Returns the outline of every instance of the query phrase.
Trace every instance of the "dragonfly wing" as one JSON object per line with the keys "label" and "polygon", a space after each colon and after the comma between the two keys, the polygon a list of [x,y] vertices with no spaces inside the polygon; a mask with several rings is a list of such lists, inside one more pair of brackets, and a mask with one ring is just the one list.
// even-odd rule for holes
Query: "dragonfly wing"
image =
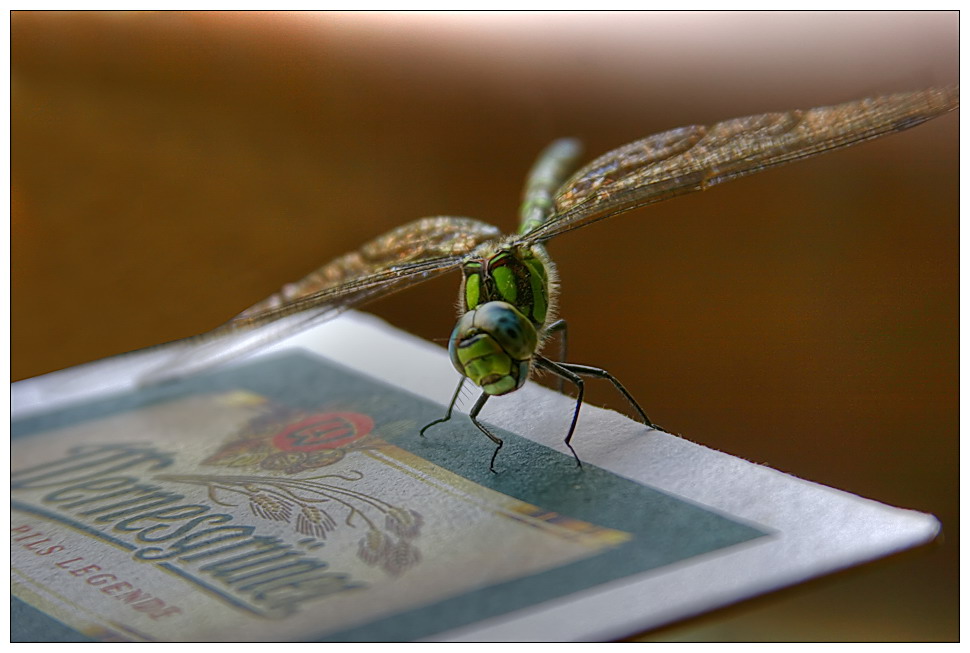
{"label": "dragonfly wing", "polygon": [[371,298],[423,281],[436,271],[446,271],[458,265],[462,257],[481,243],[497,238],[502,234],[496,227],[473,219],[452,217],[431,217],[420,219],[397,228],[367,243],[358,250],[335,259],[295,283],[289,284],[277,293],[251,307],[227,323],[225,327],[236,329],[258,326],[291,314],[314,308],[323,308],[335,303],[345,308],[357,305]]}
{"label": "dragonfly wing", "polygon": [[581,169],[564,184],[555,197],[555,217],[527,234],[527,240],[541,242],[559,234],[628,210],[705,188],[768,168],[904,130],[955,109],[960,101],[957,86],[864,99],[833,106],[757,115],[734,119],[708,126],[688,126],[653,135],[607,153]]}
{"label": "dragonfly wing", "polygon": [[287,336],[332,319],[344,311],[443,274],[461,265],[464,255],[481,243],[498,237],[501,233],[493,226],[466,218],[433,217],[421,219],[398,228],[366,244],[357,251],[338,258],[245,311],[225,324],[209,332],[174,343],[173,355],[160,367],[152,371],[139,381],[144,385],[173,379],[228,361],[282,339]]}

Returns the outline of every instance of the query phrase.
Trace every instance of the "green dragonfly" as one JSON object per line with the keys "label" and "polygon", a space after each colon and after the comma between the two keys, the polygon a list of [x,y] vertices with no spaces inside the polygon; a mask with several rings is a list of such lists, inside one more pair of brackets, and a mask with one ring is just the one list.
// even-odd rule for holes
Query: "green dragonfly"
{"label": "green dragonfly", "polygon": [[461,379],[444,417],[422,428],[422,436],[429,427],[449,420],[464,384],[469,380],[482,391],[469,413],[472,423],[497,446],[490,460],[491,471],[504,441],[477,418],[488,400],[520,389],[533,372],[542,369],[577,387],[576,403],[564,441],[581,467],[581,462],[571,443],[583,401],[585,376],[609,380],[627,400],[647,427],[657,428],[621,382],[603,369],[553,360],[539,353],[546,339],[565,325],[556,315],[557,274],[543,244],[556,236],[630,210],[776,166],[913,127],[958,107],[958,87],[946,87],[865,99],[827,107],[755,115],[704,126],[687,126],[656,134],[615,149],[574,172],[579,150],[576,140],[558,140],[542,153],[527,178],[517,234],[503,236],[497,228],[473,219],[458,217],[427,217],[408,223],[329,263],[250,308],[203,338],[248,330],[288,318],[283,330],[270,336],[274,339],[332,318],[347,309],[461,268],[460,315],[449,341],[449,356]]}

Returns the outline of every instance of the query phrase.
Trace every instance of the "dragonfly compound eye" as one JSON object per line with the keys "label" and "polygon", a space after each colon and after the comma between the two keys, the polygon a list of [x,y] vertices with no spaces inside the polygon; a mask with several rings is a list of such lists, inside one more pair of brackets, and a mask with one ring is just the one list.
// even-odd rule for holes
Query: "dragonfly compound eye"
{"label": "dragonfly compound eye", "polygon": [[458,371],[492,395],[501,395],[522,387],[528,375],[529,362],[537,347],[538,340],[534,326],[513,306],[504,302],[489,302],[476,309],[466,313],[461,317],[452,333],[449,343],[449,353],[453,364]]}

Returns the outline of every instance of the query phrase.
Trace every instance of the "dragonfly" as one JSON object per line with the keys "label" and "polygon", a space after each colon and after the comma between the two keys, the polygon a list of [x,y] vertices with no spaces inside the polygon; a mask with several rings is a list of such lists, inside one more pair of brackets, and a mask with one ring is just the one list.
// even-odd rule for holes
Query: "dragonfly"
{"label": "dragonfly", "polygon": [[538,370],[551,374],[576,387],[575,405],[564,442],[581,468],[582,463],[571,443],[584,399],[584,377],[608,380],[629,403],[645,427],[658,428],[621,382],[604,369],[548,358],[540,353],[545,343],[566,325],[557,315],[558,274],[544,245],[556,236],[635,209],[787,163],[902,131],[958,108],[959,87],[951,86],[868,98],[831,106],[754,115],[707,125],[686,126],[658,133],[619,147],[576,169],[581,147],[575,139],[554,141],[538,158],[526,180],[517,233],[506,235],[493,226],[471,218],[444,216],[422,218],[399,227],[330,262],[234,317],[226,324],[196,338],[216,338],[287,320],[286,326],[266,338],[276,339],[334,318],[341,312],[460,268],[459,317],[449,339],[448,353],[461,378],[444,416],[421,429],[422,437],[429,428],[450,420],[463,388],[469,382],[482,391],[468,414],[472,424],[496,445],[488,467],[492,472],[504,441],[478,417],[489,399],[517,391]]}

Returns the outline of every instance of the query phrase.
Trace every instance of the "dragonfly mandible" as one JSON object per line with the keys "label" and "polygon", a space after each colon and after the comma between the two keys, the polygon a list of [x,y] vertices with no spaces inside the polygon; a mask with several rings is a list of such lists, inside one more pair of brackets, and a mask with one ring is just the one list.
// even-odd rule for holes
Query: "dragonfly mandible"
{"label": "dragonfly mandible", "polygon": [[275,339],[330,319],[343,311],[458,268],[462,269],[459,318],[449,340],[449,355],[461,379],[444,417],[425,426],[421,432],[450,418],[463,386],[468,380],[482,390],[468,417],[496,446],[489,465],[492,472],[503,441],[477,418],[488,399],[518,390],[537,369],[554,374],[577,387],[576,403],[564,441],[581,467],[581,461],[571,445],[584,395],[583,376],[609,380],[629,402],[647,427],[657,428],[621,382],[601,368],[551,360],[539,353],[545,341],[565,324],[556,317],[557,278],[555,265],[546,253],[545,243],[556,236],[624,212],[796,160],[905,130],[955,109],[959,103],[957,86],[863,99],[832,106],[748,116],[705,126],[687,126],[652,135],[608,152],[574,172],[580,146],[573,140],[558,140],[540,155],[526,182],[518,232],[504,237],[496,227],[464,217],[427,217],[408,223],[329,263],[250,308],[217,329],[196,338],[209,339],[252,329],[290,317],[284,329],[267,337]]}

